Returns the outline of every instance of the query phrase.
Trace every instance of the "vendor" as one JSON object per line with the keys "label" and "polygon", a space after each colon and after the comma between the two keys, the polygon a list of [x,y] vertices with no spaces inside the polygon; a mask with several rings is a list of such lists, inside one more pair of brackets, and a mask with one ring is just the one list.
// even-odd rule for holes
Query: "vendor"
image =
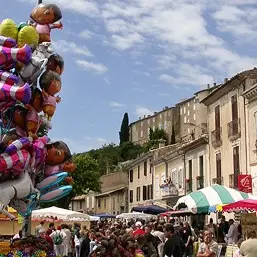
{"label": "vendor", "polygon": [[213,257],[217,256],[218,250],[218,244],[213,240],[213,236],[211,231],[210,230],[206,230],[204,233],[204,242],[200,244],[199,249],[197,255],[197,257]]}

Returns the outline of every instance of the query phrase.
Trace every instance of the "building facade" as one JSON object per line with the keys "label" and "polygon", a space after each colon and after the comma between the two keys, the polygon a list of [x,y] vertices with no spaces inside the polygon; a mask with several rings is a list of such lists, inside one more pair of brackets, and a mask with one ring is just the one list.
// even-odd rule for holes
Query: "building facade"
{"label": "building facade", "polygon": [[102,187],[101,193],[96,194],[95,197],[95,211],[97,214],[106,213],[117,215],[121,213],[129,211],[127,209],[128,204],[127,203],[128,198],[127,194],[128,188],[128,175],[126,172],[120,171],[118,172],[112,173],[105,175],[101,177],[101,189]]}
{"label": "building facade", "polygon": [[139,120],[136,121],[130,124],[130,141],[134,143],[143,145],[144,143],[148,141],[149,137],[149,130],[151,127],[154,131],[156,127],[157,128],[162,129],[167,133],[169,144],[172,133],[172,127],[174,126],[175,131],[179,131],[179,108],[175,107],[165,107],[162,111],[158,112],[156,112],[152,115],[145,116],[143,117],[139,117]]}
{"label": "building facade", "polygon": [[153,161],[154,185],[153,197],[154,201],[160,201],[171,207],[175,205],[179,197],[202,188],[208,185],[208,172],[209,168],[208,157],[208,138],[206,134],[203,134],[197,138],[184,143],[179,143],[173,146],[173,149],[169,149],[164,155],[160,156]]}
{"label": "building facade", "polygon": [[247,152],[247,159],[248,167],[247,174],[251,175],[252,177],[252,193],[257,196],[257,77],[251,76],[253,77],[248,78],[247,88],[245,90],[242,95],[244,97],[246,106],[246,130],[247,138],[246,136]]}
{"label": "building facade", "polygon": [[71,205],[71,209],[74,211],[76,211],[85,213],[90,214],[95,214],[95,193],[93,192],[89,192],[88,194],[80,195],[82,196],[77,196],[72,199]]}
{"label": "building facade", "polygon": [[145,204],[147,201],[151,201],[153,198],[153,176],[151,164],[153,156],[153,152],[149,152],[145,154],[144,154],[130,163],[128,167],[129,173],[129,185],[128,196],[129,210],[130,212],[132,208],[136,206]]}
{"label": "building facade", "polygon": [[209,144],[210,179],[211,184],[220,184],[238,189],[238,175],[248,173],[249,167],[247,154],[248,150],[248,139],[246,119],[246,108],[245,99],[242,95],[245,90],[253,85],[255,80],[253,79],[256,75],[256,69],[251,70],[240,73],[228,80],[226,80],[224,84],[214,91],[202,101],[208,108],[208,127],[210,143]]}

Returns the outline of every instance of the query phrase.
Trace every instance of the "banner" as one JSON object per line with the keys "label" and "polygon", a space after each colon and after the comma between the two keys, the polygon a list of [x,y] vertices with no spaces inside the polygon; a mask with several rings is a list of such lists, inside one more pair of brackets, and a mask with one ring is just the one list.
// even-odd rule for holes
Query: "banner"
{"label": "banner", "polygon": [[238,175],[238,190],[246,193],[252,193],[252,176],[250,175]]}

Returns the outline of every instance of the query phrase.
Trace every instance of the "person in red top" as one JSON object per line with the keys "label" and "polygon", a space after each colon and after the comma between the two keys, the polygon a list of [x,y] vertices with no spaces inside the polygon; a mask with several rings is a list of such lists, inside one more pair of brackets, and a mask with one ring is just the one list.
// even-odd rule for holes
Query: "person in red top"
{"label": "person in red top", "polygon": [[49,244],[50,248],[49,250],[52,251],[54,250],[54,244],[52,238],[48,235],[44,229],[41,229],[39,232],[39,237],[40,237],[46,240]]}
{"label": "person in red top", "polygon": [[138,220],[135,224],[136,228],[133,233],[134,236],[143,235],[145,235],[145,231],[140,227],[142,227],[142,223],[139,221]]}

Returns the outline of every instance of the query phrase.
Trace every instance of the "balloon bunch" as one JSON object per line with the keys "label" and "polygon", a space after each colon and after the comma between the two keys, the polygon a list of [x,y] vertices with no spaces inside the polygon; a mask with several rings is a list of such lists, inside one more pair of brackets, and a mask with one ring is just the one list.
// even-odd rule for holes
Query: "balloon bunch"
{"label": "balloon bunch", "polygon": [[31,236],[23,239],[18,239],[13,242],[10,246],[11,250],[7,255],[7,256],[3,255],[1,256],[0,254],[0,257],[50,257],[54,257],[56,256],[55,252],[51,249],[51,246],[45,239],[36,237],[35,236]]}
{"label": "balloon bunch", "polygon": [[62,18],[62,14],[58,6],[54,4],[40,4],[35,7],[30,16],[31,20],[17,26],[13,20],[5,19],[0,25],[0,212],[12,217],[6,210],[6,206],[9,205],[17,210],[21,215],[26,216],[30,215],[32,210],[37,207],[38,203],[54,201],[70,193],[72,186],[67,184],[73,180],[68,176],[68,172],[73,172],[76,168],[72,161],[72,156],[67,145],[63,141],[51,142],[47,136],[39,137],[37,135],[41,125],[51,129],[51,121],[56,109],[56,105],[62,99],[57,95],[61,89],[61,77],[64,67],[63,57],[52,51],[50,33],[52,28],[62,28],[62,24],[57,22]]}

